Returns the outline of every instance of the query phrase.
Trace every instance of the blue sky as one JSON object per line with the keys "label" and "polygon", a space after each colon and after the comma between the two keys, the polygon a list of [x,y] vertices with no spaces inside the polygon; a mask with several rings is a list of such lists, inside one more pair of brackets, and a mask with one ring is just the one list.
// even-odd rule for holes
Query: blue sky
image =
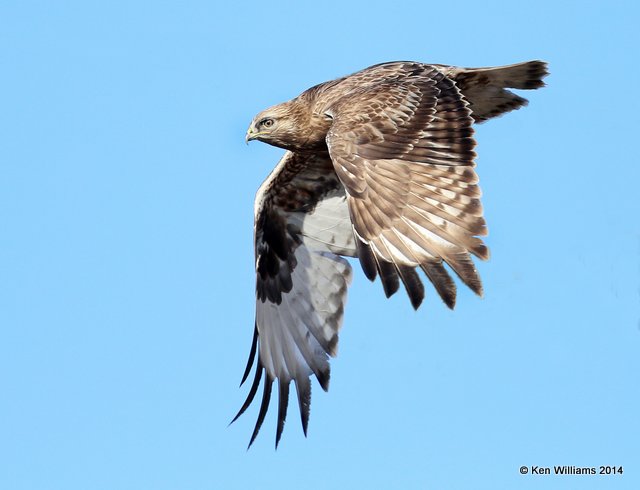
{"label": "blue sky", "polygon": [[[0,391],[0,488],[16,490],[327,488],[487,489],[514,488],[640,488],[639,440],[640,306],[640,163],[632,149],[638,131],[638,11],[635,2],[380,2],[81,2],[22,2],[0,5]],[[311,86],[379,62],[398,58],[479,67],[543,58],[551,64],[547,88],[527,94],[531,106],[478,127],[478,160],[492,259],[479,265],[486,292],[482,300],[461,288],[456,311],[448,311],[430,288],[422,309],[415,313],[401,293],[386,301],[379,283],[370,284],[356,267],[329,394],[314,385],[309,437],[305,440],[293,405],[279,450],[274,452],[275,405],[251,451],[245,452],[258,407],[227,428],[247,392],[238,388],[252,336],[254,296],[252,218],[254,192],[283,152],[260,143],[244,146],[244,133],[254,114]],[[624,466],[623,476],[522,476],[521,465]]]}

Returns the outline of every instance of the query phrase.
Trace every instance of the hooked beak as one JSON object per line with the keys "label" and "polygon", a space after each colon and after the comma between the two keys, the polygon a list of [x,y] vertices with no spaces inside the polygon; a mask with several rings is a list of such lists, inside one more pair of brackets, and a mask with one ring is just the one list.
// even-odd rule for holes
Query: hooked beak
{"label": "hooked beak", "polygon": [[246,132],[245,141],[247,145],[249,142],[249,141],[253,140],[257,137],[258,133],[254,130],[254,128],[252,124]]}

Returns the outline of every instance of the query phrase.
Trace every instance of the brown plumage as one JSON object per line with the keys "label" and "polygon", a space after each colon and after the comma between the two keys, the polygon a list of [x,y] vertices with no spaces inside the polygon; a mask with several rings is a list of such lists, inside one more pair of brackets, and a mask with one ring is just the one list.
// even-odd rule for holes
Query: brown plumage
{"label": "brown plumage", "polygon": [[386,296],[394,294],[402,283],[414,308],[419,307],[426,293],[417,270],[422,270],[447,306],[454,308],[457,287],[444,266],[450,267],[468,287],[481,296],[483,287],[470,255],[486,260],[490,253],[480,237],[486,235],[476,168],[472,125],[521,107],[528,101],[506,89],[538,89],[547,73],[545,62],[535,61],[502,67],[470,69],[413,62],[395,62],[376,65],[349,76],[312,87],[294,99],[261,112],[253,120],[247,133],[247,141],[255,139],[289,150],[257,193],[255,210],[256,288],[256,324],[250,358],[243,379],[244,383],[257,354],[256,374],[250,393],[236,418],[244,412],[256,395],[264,371],[266,379],[258,420],[250,444],[255,438],[267,412],[273,381],[278,380],[279,402],[276,447],[281,436],[286,416],[290,381],[295,381],[304,433],[307,429],[310,399],[310,375],[314,374],[325,391],[329,382],[328,356],[335,356],[351,267],[341,256],[358,257],[366,277],[372,280],[379,276]]}

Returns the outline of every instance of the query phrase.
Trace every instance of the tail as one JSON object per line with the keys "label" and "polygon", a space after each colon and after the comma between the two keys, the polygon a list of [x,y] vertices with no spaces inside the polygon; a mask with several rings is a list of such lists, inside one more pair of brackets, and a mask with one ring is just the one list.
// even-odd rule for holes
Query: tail
{"label": "tail", "polygon": [[475,122],[479,123],[526,105],[528,101],[505,88],[523,89],[527,90],[540,88],[545,85],[542,79],[548,75],[547,63],[542,61],[530,61],[522,63],[498,67],[478,68],[441,67],[447,76],[453,79],[465,98],[468,102]]}

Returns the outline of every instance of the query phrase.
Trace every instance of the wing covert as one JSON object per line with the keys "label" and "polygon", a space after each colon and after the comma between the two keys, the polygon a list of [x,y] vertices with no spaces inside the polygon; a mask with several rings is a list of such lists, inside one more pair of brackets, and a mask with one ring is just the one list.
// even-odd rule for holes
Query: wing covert
{"label": "wing covert", "polygon": [[486,234],[474,160],[473,122],[467,104],[452,80],[431,65],[411,64],[405,68],[405,78],[386,81],[353,92],[329,108],[328,113],[335,119],[327,137],[328,148],[338,176],[346,188],[359,259],[367,276],[372,279],[379,275],[387,295],[394,294],[401,279],[415,308],[423,299],[424,293],[414,268],[421,267],[446,304],[452,307],[455,302],[455,285],[443,267],[446,262],[468,286],[478,294],[482,293],[481,283],[469,253],[486,260],[489,251],[479,237]]}

